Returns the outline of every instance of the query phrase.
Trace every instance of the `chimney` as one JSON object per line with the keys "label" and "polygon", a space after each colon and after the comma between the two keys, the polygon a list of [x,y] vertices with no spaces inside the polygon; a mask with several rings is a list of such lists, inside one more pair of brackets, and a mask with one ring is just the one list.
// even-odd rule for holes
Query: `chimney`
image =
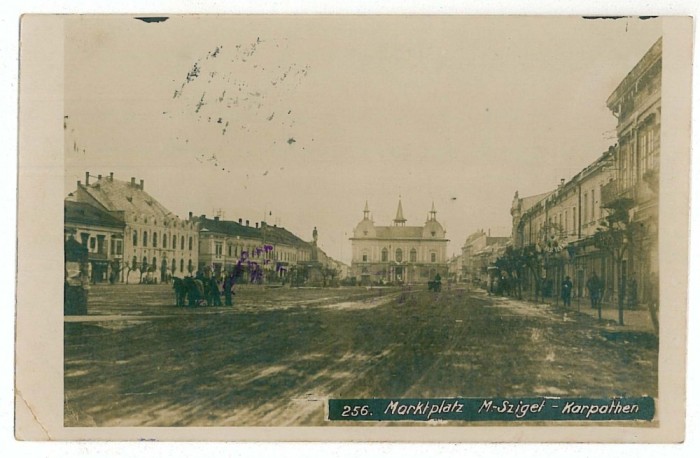
{"label": "chimney", "polygon": [[219,216],[215,216],[214,218],[215,219],[213,220],[218,222],[219,220]]}
{"label": "chimney", "polygon": [[189,220],[191,221],[193,216],[193,212],[190,211],[189,214]]}
{"label": "chimney", "polygon": [[143,190],[144,188],[144,181],[142,178],[140,181],[140,189]]}
{"label": "chimney", "polygon": [[89,172],[85,172],[85,183],[87,187],[89,184]]}
{"label": "chimney", "polygon": [[132,187],[135,186],[135,177],[131,177],[131,185]]}
{"label": "chimney", "polygon": [[562,178],[560,180],[560,186],[563,186],[565,184],[565,180],[566,179]]}
{"label": "chimney", "polygon": [[102,175],[100,174],[98,174],[98,180],[101,180],[102,179]]}
{"label": "chimney", "polygon": [[243,222],[241,217],[240,219],[239,217],[238,222],[241,226]]}
{"label": "chimney", "polygon": [[79,180],[77,180],[77,187],[80,188],[81,186],[81,181]]}
{"label": "chimney", "polygon": [[112,172],[110,172],[110,174],[109,181],[113,181],[113,177],[114,173]]}
{"label": "chimney", "polygon": [[246,226],[247,226],[251,225],[249,224],[249,220],[246,220]]}

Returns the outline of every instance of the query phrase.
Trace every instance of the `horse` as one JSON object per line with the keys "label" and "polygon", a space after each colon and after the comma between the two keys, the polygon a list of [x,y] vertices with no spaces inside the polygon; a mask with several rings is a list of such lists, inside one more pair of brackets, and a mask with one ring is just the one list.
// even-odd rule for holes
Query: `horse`
{"label": "horse", "polygon": [[185,282],[183,279],[176,277],[172,277],[172,283],[173,281],[172,287],[175,293],[176,299],[176,306],[181,307],[185,305],[185,300],[188,290]]}

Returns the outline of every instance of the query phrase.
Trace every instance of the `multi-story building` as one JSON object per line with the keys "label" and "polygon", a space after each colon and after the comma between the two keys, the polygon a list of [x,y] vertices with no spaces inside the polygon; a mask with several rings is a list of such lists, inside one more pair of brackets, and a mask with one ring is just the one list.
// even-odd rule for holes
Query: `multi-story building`
{"label": "multi-story building", "polygon": [[458,255],[454,255],[449,258],[447,263],[448,265],[448,281],[457,283],[462,281],[462,254]]}
{"label": "multi-story building", "polygon": [[73,238],[87,250],[88,258],[89,280],[93,283],[109,282],[113,283],[120,280],[120,275],[124,252],[124,231],[125,225],[120,213],[115,214],[95,206],[85,203],[66,200],[64,204],[64,231],[66,240]]}
{"label": "multi-story building", "polygon": [[[604,282],[604,300],[615,301],[620,288],[625,288],[628,302],[646,302],[655,300],[658,293],[658,195],[660,136],[662,41],[661,37],[647,52],[623,80],[607,100],[607,105],[618,120],[617,131],[618,143],[567,182],[563,181],[555,191],[521,199],[516,193],[511,209],[513,220],[513,249],[520,250],[530,247],[543,258],[541,279],[553,286],[553,290],[557,295],[564,276],[570,276],[574,282],[574,291],[580,297],[586,295],[585,285],[590,275],[595,272]],[[617,266],[609,252],[596,245],[596,233],[606,230],[603,223],[614,207],[625,200],[631,223],[638,227],[634,240],[630,240],[621,265]],[[524,287],[533,287],[534,276],[525,271]]]}
{"label": "multi-story building", "polygon": [[406,226],[407,221],[403,215],[402,204],[400,200],[393,226],[377,226],[371,218],[368,204],[365,205],[363,218],[355,228],[351,239],[352,245],[351,275],[358,279],[361,284],[367,285],[375,283],[406,283],[427,282],[439,274],[445,279],[447,275],[447,257],[446,252],[448,239],[445,238],[446,232],[436,218],[437,211],[433,205],[426,222],[421,226]]}
{"label": "multi-story building", "polygon": [[181,219],[168,210],[144,190],[144,180],[137,184],[133,176],[130,182],[115,180],[112,173],[108,176],[98,175],[96,181],[90,183],[91,176],[86,172],[84,184],[78,181],[76,190],[70,194],[66,200],[90,205],[118,217],[124,224],[122,267],[119,281],[133,282],[143,278],[144,273],[157,280],[164,281],[171,276],[183,276],[194,271],[198,264],[198,229],[195,222]]}
{"label": "multi-story building", "polygon": [[[612,270],[607,255],[595,246],[594,237],[606,216],[606,212],[602,204],[602,189],[613,179],[612,162],[615,149],[611,148],[567,182],[562,178],[560,185],[553,191],[530,197],[520,198],[516,192],[511,209],[513,224],[512,248],[518,250],[530,247],[540,254],[543,261],[540,276],[548,285],[552,294],[557,293],[564,278],[568,275],[574,282],[574,288],[580,295],[584,294],[583,285],[594,271],[606,284],[612,281]],[[535,276],[530,272],[526,271],[521,273],[524,288],[534,289]]]}
{"label": "multi-story building", "polygon": [[[251,226],[249,220],[227,221],[218,217],[208,218],[204,215],[194,218],[190,212],[190,221],[200,227],[198,269],[208,268],[217,275],[224,271],[230,271],[240,262],[247,267],[248,261],[253,262],[263,270],[267,279],[284,278],[293,266],[312,260],[312,245],[284,228],[268,224],[264,221]],[[246,268],[246,276],[250,273]]]}
{"label": "multi-story building", "polygon": [[614,159],[615,178],[603,190],[602,198],[605,205],[611,206],[623,199],[627,199],[631,205],[630,213],[632,221],[639,227],[639,233],[627,251],[621,267],[623,279],[636,284],[635,293],[640,302],[658,301],[658,223],[661,110],[662,58],[662,38],[659,38],[616,88],[607,100],[607,105],[617,119],[617,129],[618,146]]}
{"label": "multi-story building", "polygon": [[506,236],[491,236],[491,230],[485,231],[481,229],[468,236],[462,248],[462,253],[461,257],[462,265],[462,275],[465,281],[471,284],[482,286],[488,284],[488,268],[494,264],[498,257],[502,255],[505,250],[506,246],[510,241],[510,237]]}

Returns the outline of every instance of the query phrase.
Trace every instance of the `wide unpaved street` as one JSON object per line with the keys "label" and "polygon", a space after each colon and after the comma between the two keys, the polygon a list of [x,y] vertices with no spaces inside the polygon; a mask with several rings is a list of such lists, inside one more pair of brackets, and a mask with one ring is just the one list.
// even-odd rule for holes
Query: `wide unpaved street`
{"label": "wide unpaved street", "polygon": [[90,293],[89,317],[65,317],[65,426],[161,426],[324,425],[327,398],[409,397],[572,396],[596,397],[657,395],[657,342],[654,335],[595,321],[592,317],[559,308],[455,289],[435,294],[419,289],[306,289],[241,287],[232,308],[176,308],[169,286],[121,285],[94,287]]}

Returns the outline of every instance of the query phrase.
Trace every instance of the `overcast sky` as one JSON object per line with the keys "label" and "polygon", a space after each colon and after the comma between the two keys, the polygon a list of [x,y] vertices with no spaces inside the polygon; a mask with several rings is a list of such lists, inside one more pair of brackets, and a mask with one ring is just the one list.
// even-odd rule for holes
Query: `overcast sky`
{"label": "overcast sky", "polygon": [[318,227],[320,245],[332,256],[349,263],[351,234],[367,199],[376,224],[391,224],[400,194],[408,225],[422,225],[433,201],[450,240],[448,254],[457,253],[468,235],[481,227],[499,235],[510,231],[510,205],[516,189],[523,196],[552,190],[562,177],[568,179],[614,144],[615,119],[605,105],[607,97],[661,34],[661,20],[588,20],[572,17],[504,17],[308,16],[170,17],[166,22],[148,23],[129,17],[85,17],[67,18],[65,50],[66,194],[88,170],[92,175],[114,173],[117,179],[145,179],[145,189],[173,212],[185,218],[189,211],[210,216],[219,208],[229,218],[281,224],[309,241],[314,226]]}

